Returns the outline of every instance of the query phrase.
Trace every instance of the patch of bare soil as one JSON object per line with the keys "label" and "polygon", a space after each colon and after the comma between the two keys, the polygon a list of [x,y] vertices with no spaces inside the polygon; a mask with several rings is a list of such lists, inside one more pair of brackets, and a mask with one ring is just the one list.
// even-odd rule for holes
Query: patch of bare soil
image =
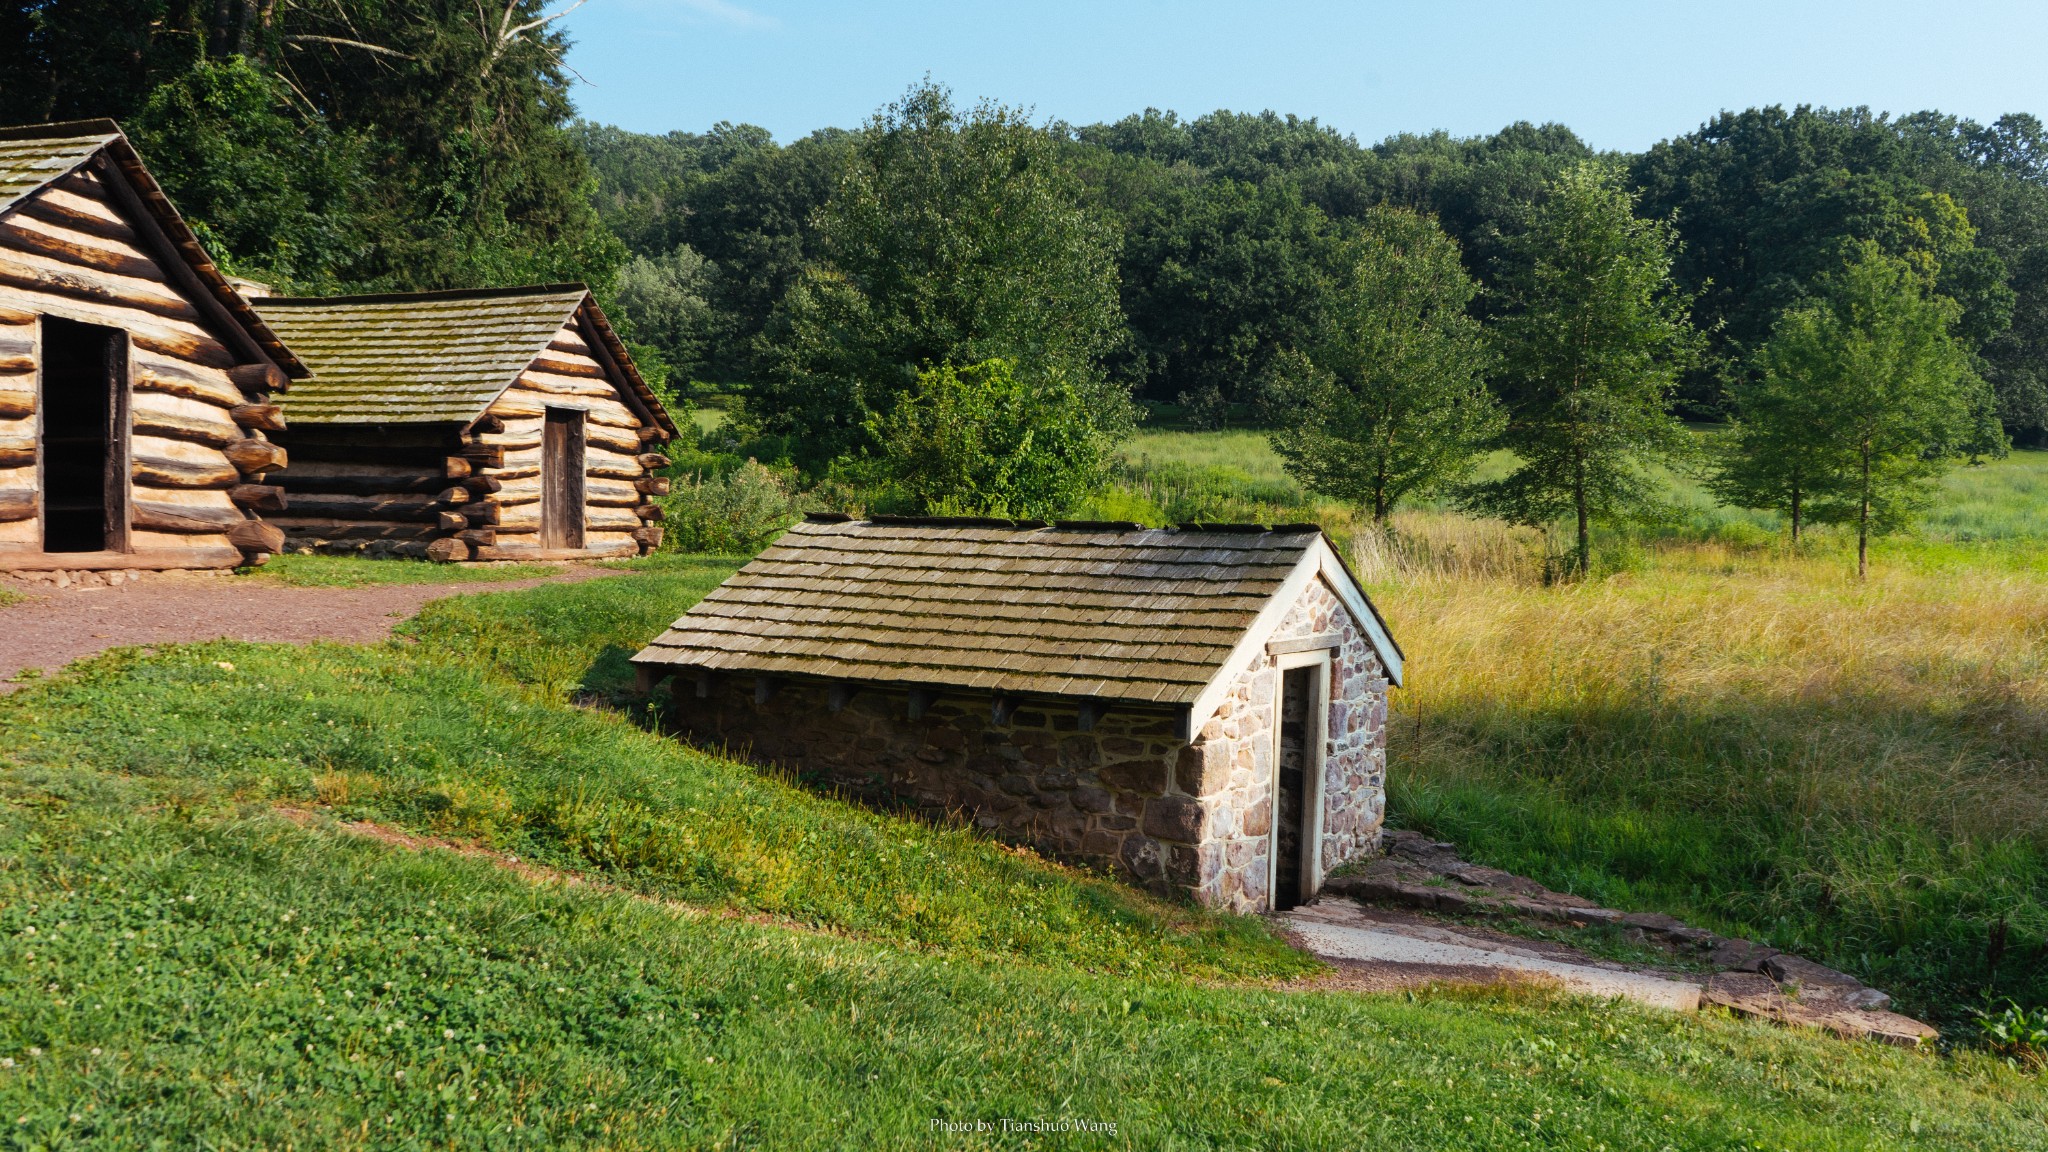
{"label": "patch of bare soil", "polygon": [[28,599],[0,610],[0,695],[20,686],[11,682],[23,671],[34,667],[50,674],[75,660],[118,646],[198,642],[217,639],[294,643],[325,640],[364,644],[388,638],[394,625],[418,612],[427,603],[446,596],[521,589],[547,583],[575,581],[612,574],[603,569],[573,566],[554,576],[500,582],[369,586],[352,588],[296,587],[238,578],[224,573],[170,572],[135,575],[117,586],[99,584],[58,589],[46,585],[20,586]]}

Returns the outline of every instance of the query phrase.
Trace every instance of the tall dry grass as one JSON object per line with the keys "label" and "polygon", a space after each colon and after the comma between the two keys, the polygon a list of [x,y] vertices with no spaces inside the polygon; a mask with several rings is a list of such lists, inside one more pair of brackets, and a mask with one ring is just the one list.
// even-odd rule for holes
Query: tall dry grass
{"label": "tall dry grass", "polygon": [[1904,554],[1860,584],[1839,556],[1693,542],[1651,545],[1629,572],[1579,583],[1544,584],[1541,539],[1446,515],[1399,519],[1390,535],[1359,534],[1352,554],[1411,659],[1409,684],[1396,694],[1389,769],[1395,819],[1459,840],[1490,861],[1628,905],[1665,910],[1820,954],[1894,988],[1916,1007],[1951,1016],[1987,988],[2048,1000],[2048,575],[2009,564],[1914,563]]}

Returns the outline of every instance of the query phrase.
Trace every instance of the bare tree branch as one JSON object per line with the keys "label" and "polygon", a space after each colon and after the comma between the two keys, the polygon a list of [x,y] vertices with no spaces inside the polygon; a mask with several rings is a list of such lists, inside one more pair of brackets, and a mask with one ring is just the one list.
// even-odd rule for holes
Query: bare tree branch
{"label": "bare tree branch", "polygon": [[[572,13],[589,2],[589,0],[575,0],[568,7],[560,11],[526,23],[511,29],[511,36],[516,37],[565,17]],[[508,6],[508,15],[512,9]]]}
{"label": "bare tree branch", "polygon": [[282,38],[288,42],[309,42],[356,48],[378,54],[409,60],[416,59],[409,54],[385,47],[361,41],[315,34],[293,34]]}

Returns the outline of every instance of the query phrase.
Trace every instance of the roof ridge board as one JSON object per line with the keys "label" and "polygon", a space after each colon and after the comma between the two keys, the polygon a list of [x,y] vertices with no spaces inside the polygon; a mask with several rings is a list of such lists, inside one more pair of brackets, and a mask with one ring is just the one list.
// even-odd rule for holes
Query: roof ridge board
{"label": "roof ridge board", "polygon": [[500,287],[431,290],[416,292],[392,292],[329,296],[282,297],[260,297],[255,300],[263,306],[305,307],[391,304],[499,298],[508,299],[589,293],[589,287],[584,283],[571,281]]}
{"label": "roof ridge board", "polygon": [[[1138,599],[1155,603],[1183,600],[1194,602],[1251,599],[1263,602],[1275,589],[1266,582],[1193,581],[1194,588],[1170,588],[1147,582],[1121,582],[1103,581],[1065,586],[1038,584],[1023,586],[1012,583],[969,584],[955,583],[940,585],[910,581],[841,581],[831,587],[821,587],[818,583],[763,574],[737,574],[729,579],[737,588],[761,588],[791,594],[814,595],[827,594],[854,595],[867,586],[928,589],[932,594],[915,598],[931,602],[952,603],[990,602],[986,599],[964,595],[969,590],[1003,590],[1006,602],[1035,603],[1039,597],[1100,597],[1122,606]],[[1186,610],[1189,605],[1181,603],[1176,610]]]}
{"label": "roof ridge board", "polygon": [[109,118],[84,118],[75,120],[15,125],[0,127],[0,142],[49,141],[83,139],[90,136],[119,136],[123,134],[117,122]]}
{"label": "roof ridge board", "polygon": [[858,558],[893,557],[922,562],[944,561],[1010,565],[1020,568],[1065,563],[1104,565],[1150,564],[1224,568],[1255,566],[1290,567],[1298,562],[1303,550],[1297,548],[1230,551],[1121,547],[1090,548],[1058,547],[1039,550],[1006,550],[963,548],[944,551],[877,547],[836,549],[785,546],[780,553],[799,556],[812,563],[848,563]]}
{"label": "roof ridge board", "polygon": [[1086,560],[1058,561],[1030,565],[968,557],[883,553],[833,559],[800,554],[796,555],[761,556],[749,564],[806,569],[819,577],[838,572],[908,571],[951,574],[998,573],[1016,576],[1049,576],[1078,574],[1054,566],[1060,564],[1092,565],[1088,573],[1111,579],[1144,578],[1148,569],[1176,579],[1213,573],[1212,578],[1243,579],[1290,572],[1299,560],[1233,564],[1165,564],[1147,561],[1125,561],[1098,567]]}
{"label": "roof ridge board", "polygon": [[1075,544],[1050,544],[1042,547],[1003,542],[940,549],[932,547],[905,547],[893,541],[833,541],[830,545],[806,542],[778,545],[790,551],[825,556],[856,556],[879,555],[920,556],[945,555],[970,556],[1009,561],[1048,562],[1063,560],[1091,562],[1115,562],[1198,563],[1225,564],[1272,556],[1277,564],[1283,556],[1296,560],[1306,548],[1296,546],[1236,549],[1186,548],[1145,544],[1118,543],[1095,546]]}
{"label": "roof ridge board", "polygon": [[1279,564],[1250,566],[1183,565],[1130,562],[1104,565],[1083,561],[1065,561],[1027,568],[1011,565],[966,562],[942,563],[887,562],[872,558],[857,564],[828,565],[814,560],[770,560],[771,564],[811,570],[801,574],[828,580],[844,573],[846,579],[872,579],[883,574],[909,572],[924,573],[934,580],[989,576],[1006,577],[1013,581],[1054,580],[1064,581],[1109,580],[1171,583],[1188,581],[1235,582],[1269,579],[1281,583],[1292,566]]}

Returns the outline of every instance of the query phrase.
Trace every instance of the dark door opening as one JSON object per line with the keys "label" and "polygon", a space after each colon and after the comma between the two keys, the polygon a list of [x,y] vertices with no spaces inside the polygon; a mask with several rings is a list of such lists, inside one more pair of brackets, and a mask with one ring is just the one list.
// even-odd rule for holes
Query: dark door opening
{"label": "dark door opening", "polygon": [[127,550],[127,439],[126,338],[120,330],[45,316],[41,324],[40,450],[43,550],[54,553]]}
{"label": "dark door opening", "polygon": [[1277,770],[1274,808],[1273,911],[1284,911],[1299,905],[1310,894],[1307,874],[1312,835],[1314,748],[1310,737],[1318,670],[1311,666],[1287,670],[1282,674],[1279,712]]}
{"label": "dark door opening", "polygon": [[550,550],[582,549],[585,545],[585,415],[581,410],[548,408],[545,413],[541,476],[543,489],[541,520],[542,548]]}

